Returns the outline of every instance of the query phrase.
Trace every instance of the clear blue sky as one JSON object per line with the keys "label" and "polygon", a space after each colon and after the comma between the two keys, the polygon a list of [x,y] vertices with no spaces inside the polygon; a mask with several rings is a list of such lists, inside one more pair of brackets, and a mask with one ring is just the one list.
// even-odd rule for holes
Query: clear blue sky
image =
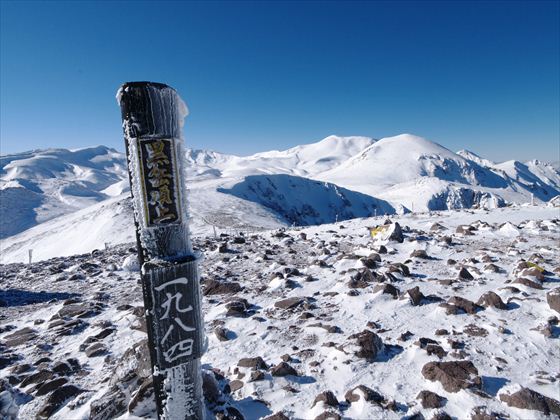
{"label": "clear blue sky", "polygon": [[102,144],[123,150],[120,114],[114,96],[119,85],[126,81],[145,80],[164,82],[176,88],[192,110],[184,129],[188,146],[244,154],[313,142],[331,134],[382,137],[408,132],[426,137],[454,150],[467,148],[494,160],[539,158],[545,160],[560,160],[560,73],[559,30],[560,12],[559,1],[435,2],[192,2],[76,1],[12,2],[2,0],[1,11],[1,154],[48,147],[81,147]]}

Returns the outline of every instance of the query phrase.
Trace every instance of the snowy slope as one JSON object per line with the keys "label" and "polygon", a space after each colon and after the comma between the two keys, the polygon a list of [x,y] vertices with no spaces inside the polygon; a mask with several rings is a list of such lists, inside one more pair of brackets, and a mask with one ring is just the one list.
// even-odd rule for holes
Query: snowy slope
{"label": "snowy slope", "polygon": [[[442,412],[454,419],[551,419],[559,417],[559,314],[546,298],[559,285],[557,209],[535,206],[401,215],[390,218],[402,226],[405,241],[372,241],[365,227],[383,224],[382,217],[247,236],[244,244],[227,239],[229,252],[221,253],[216,250],[223,242],[210,236],[195,238],[194,245],[206,255],[201,265],[204,324],[209,346],[203,357],[207,418],[263,419],[279,411],[291,419],[371,419],[446,418]],[[0,265],[4,287],[0,292],[0,344],[2,351],[0,377],[10,380],[2,397],[22,419],[36,418],[39,411],[54,420],[101,418],[134,419],[155,418],[139,274],[129,262],[135,256],[130,244],[97,253],[60,258],[32,264]],[[526,396],[513,405],[507,396],[523,387],[531,390],[533,404]],[[215,281],[239,284],[216,294],[208,287]],[[290,374],[278,375],[282,361],[291,369]],[[355,281],[358,273],[366,273],[366,265],[370,273],[362,283]],[[456,233],[458,226],[467,226],[470,235]],[[241,359],[258,358],[254,368]],[[364,391],[356,390],[357,399],[348,393],[360,385]],[[426,368],[438,363],[446,363],[434,371]],[[544,272],[531,268],[528,264],[537,264]],[[60,399],[58,388],[68,392]],[[466,365],[470,373],[458,367]]]}
{"label": "snowy slope", "polygon": [[4,156],[0,157],[0,231],[0,238],[10,236],[38,223],[49,220],[57,216],[75,211],[104,200],[111,196],[111,191],[107,192],[102,191],[125,178],[125,157],[116,151],[103,146],[97,147],[73,150],[59,149],[51,149]]}
{"label": "snowy slope", "polygon": [[284,218],[285,223],[299,225],[309,225],[331,223],[337,220],[345,220],[360,217],[370,217],[376,214],[394,214],[395,210],[390,204],[367,195],[348,190],[332,184],[289,175],[255,175],[245,177],[242,182],[236,182],[229,186],[220,187],[218,191],[236,196],[245,200],[258,203],[273,210]]}

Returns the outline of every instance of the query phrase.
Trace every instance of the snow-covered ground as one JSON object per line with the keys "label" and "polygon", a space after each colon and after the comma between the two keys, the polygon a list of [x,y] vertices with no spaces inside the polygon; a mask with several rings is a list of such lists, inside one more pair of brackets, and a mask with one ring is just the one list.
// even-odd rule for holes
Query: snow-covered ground
{"label": "snow-covered ground", "polygon": [[[421,414],[426,418],[485,418],[520,418],[525,420],[560,416],[560,328],[558,321],[560,302],[550,291],[560,286],[559,242],[560,238],[560,209],[546,206],[516,206],[489,210],[464,210],[398,215],[348,220],[338,223],[245,235],[244,240],[200,234],[193,243],[205,253],[202,271],[204,321],[210,346],[203,358],[208,417],[257,419],[281,412],[288,418],[394,419]],[[124,419],[154,417],[154,406],[146,355],[139,273],[134,271],[132,243],[85,255],[56,258],[36,263],[0,265],[3,286],[0,295],[0,376],[12,385],[2,397],[22,419],[49,416],[54,419]],[[227,253],[216,250],[221,242],[228,241]],[[398,243],[398,229],[395,222],[402,228],[403,241]],[[215,284],[221,285],[221,293],[215,293]]]}

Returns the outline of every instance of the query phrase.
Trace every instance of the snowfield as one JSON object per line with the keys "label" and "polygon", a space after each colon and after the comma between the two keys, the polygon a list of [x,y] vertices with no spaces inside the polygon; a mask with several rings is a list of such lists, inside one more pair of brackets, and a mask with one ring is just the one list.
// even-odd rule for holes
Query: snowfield
{"label": "snowfield", "polygon": [[[270,151],[242,157],[210,151],[186,149],[186,159],[192,232],[197,236],[227,229],[270,229],[285,226],[330,223],[347,219],[385,214],[468,208],[498,208],[509,204],[546,203],[560,195],[560,173],[551,165],[539,161],[495,163],[468,151],[453,152],[438,144],[414,135],[403,134],[378,140],[366,137],[346,137],[330,136],[318,142],[294,147],[283,151]],[[87,252],[104,247],[105,243],[118,244],[129,242],[133,236],[130,220],[129,188],[124,154],[103,146],[77,150],[52,149],[0,156],[0,263],[27,262],[30,248],[35,260]]]}
{"label": "snowfield", "polygon": [[[540,205],[472,210],[468,209],[361,218],[317,226],[277,229],[214,238],[213,232],[199,233],[193,244],[206,255],[202,265],[203,311],[209,346],[203,357],[207,418],[344,419],[491,419],[506,418],[535,419],[560,417],[560,265],[559,261],[560,215],[558,207]],[[2,287],[0,291],[0,371],[4,392],[0,394],[0,412],[5,417],[68,419],[134,419],[155,417],[138,267],[133,243],[79,255],[54,258],[30,264],[0,264]]]}

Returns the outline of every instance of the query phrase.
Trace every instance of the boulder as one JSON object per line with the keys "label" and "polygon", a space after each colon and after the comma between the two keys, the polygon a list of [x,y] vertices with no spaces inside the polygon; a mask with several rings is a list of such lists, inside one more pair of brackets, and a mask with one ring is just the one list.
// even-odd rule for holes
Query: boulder
{"label": "boulder", "polygon": [[433,392],[427,390],[423,390],[418,394],[416,398],[421,400],[422,407],[426,409],[439,408],[443,406],[445,401],[445,398]]}
{"label": "boulder", "polygon": [[378,335],[371,331],[366,329],[359,333],[351,335],[349,338],[351,339],[355,339],[358,349],[355,353],[356,357],[363,358],[369,361],[374,361],[379,353],[383,351],[384,346],[382,340]]}
{"label": "boulder", "polygon": [[550,308],[551,309],[559,313],[560,313],[560,287],[556,287],[558,288],[553,289],[548,292],[546,296],[547,302]]}
{"label": "boulder", "polygon": [[488,291],[481,296],[476,304],[487,308],[492,307],[503,310],[507,309],[507,305],[504,303],[499,295],[492,291]]}
{"label": "boulder", "polygon": [[317,403],[322,402],[326,405],[334,407],[338,407],[339,403],[336,397],[333,392],[329,391],[324,391],[316,396],[312,405],[314,408]]}
{"label": "boulder", "polygon": [[500,400],[504,402],[509,406],[529,410],[535,410],[541,412],[546,415],[553,414],[560,416],[560,402],[554,399],[545,396],[535,391],[528,388],[520,387],[520,389],[510,394],[506,393],[503,393],[499,395]]}
{"label": "boulder", "polygon": [[480,389],[482,385],[482,380],[478,375],[478,371],[471,361],[464,361],[438,362],[430,362],[423,366],[422,371],[422,375],[427,379],[431,381],[439,381],[447,392],[458,393],[461,389],[476,388]]}

